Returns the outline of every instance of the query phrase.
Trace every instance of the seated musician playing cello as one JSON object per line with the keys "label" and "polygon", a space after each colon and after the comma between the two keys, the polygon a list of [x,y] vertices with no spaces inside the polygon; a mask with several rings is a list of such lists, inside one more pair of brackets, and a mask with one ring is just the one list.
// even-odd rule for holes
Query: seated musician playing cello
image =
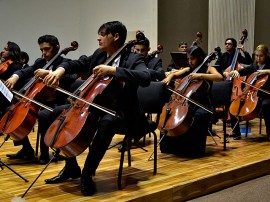
{"label": "seated musician playing cello", "polygon": [[[8,41],[7,43],[1,52],[1,60],[0,65],[9,64],[11,65],[9,65],[1,68],[0,72],[0,79],[4,81],[5,81],[16,71],[21,69],[22,67],[22,65],[20,63],[20,48],[16,43]],[[0,118],[1,118],[6,109],[9,105],[9,103],[5,101],[0,100],[1,104],[0,105]]]}
{"label": "seated musician playing cello", "polygon": [[[8,79],[6,80],[5,84],[9,89],[13,89],[15,86],[18,90],[18,86],[21,88],[25,83],[33,77],[38,78],[44,78],[51,70],[55,70],[58,65],[63,62],[70,60],[60,56],[53,62],[50,70],[41,69],[47,64],[48,60],[49,61],[59,52],[60,46],[58,39],[52,35],[43,35],[38,38],[39,47],[42,53],[42,58],[38,58],[33,65],[17,71]],[[41,153],[39,160],[39,164],[46,164],[49,160],[49,148],[45,144],[43,140],[46,132],[43,129],[46,121],[39,121],[40,117],[45,116],[48,111],[47,109],[41,109],[38,115],[38,131],[41,135],[40,147]],[[22,140],[14,142],[15,146],[19,145],[23,145],[22,149],[15,154],[7,154],[7,157],[11,159],[34,159],[34,151],[27,136]],[[65,75],[61,80],[59,84],[63,89],[69,90],[70,85],[76,80],[77,76],[76,73],[72,75]],[[54,94],[54,98],[49,101],[50,102],[45,103],[51,107],[64,104],[67,97],[62,95],[58,92]]]}
{"label": "seated musician playing cello", "polygon": [[[269,51],[267,46],[263,44],[259,44],[256,48],[254,52],[255,56],[255,63],[237,71],[237,70],[232,71],[228,73],[227,71],[223,73],[226,77],[230,76],[234,78],[238,78],[242,76],[250,75],[255,72],[258,72],[258,75],[270,74],[270,64]],[[269,141],[270,137],[270,95],[266,93],[259,91],[258,90],[259,103],[258,103],[261,107],[263,114],[264,119],[265,121],[266,131],[268,139]],[[270,88],[270,83],[269,78],[265,84],[264,84],[263,88],[269,90]]]}
{"label": "seated musician playing cello", "polygon": [[[194,120],[187,132],[176,137],[170,137],[166,135],[163,139],[160,144],[160,148],[162,152],[168,153],[172,153],[178,155],[188,157],[197,157],[204,156],[205,154],[206,137],[208,132],[208,129],[211,118],[211,114],[204,109],[199,107],[195,105],[190,104],[189,108],[190,107],[194,108]],[[193,70],[200,66],[204,60],[206,56],[204,52],[201,48],[196,46],[192,46],[187,50],[188,62],[190,67],[186,67],[170,74],[163,80],[168,86],[172,80],[181,77],[187,76],[191,79],[198,80],[204,79],[208,84],[209,88],[199,88],[196,93],[196,102],[200,104],[209,109],[211,109],[210,91],[211,89],[212,81],[222,81],[223,77],[215,68],[207,65],[208,64],[203,64],[199,71],[197,73],[193,73]]]}
{"label": "seated musician playing cello", "polygon": [[[151,77],[144,62],[144,59],[142,55],[133,53],[129,51],[123,50],[120,55],[113,60],[112,66],[107,65],[103,65],[107,57],[111,56],[119,50],[123,45],[126,39],[127,31],[126,27],[120,22],[116,21],[113,21],[102,24],[98,30],[98,40],[99,48],[94,52],[92,56],[86,57],[80,57],[80,59],[61,64],[60,67],[45,77],[44,82],[48,85],[54,85],[61,77],[65,73],[84,71],[93,73],[95,77],[104,77],[108,75],[113,75],[117,79],[125,82],[124,88],[121,94],[116,100],[117,115],[116,117],[107,113],[102,115],[99,120],[97,133],[91,145],[81,174],[80,168],[75,158],[67,158],[65,166],[57,176],[53,178],[45,180],[46,183],[58,183],[66,181],[71,178],[77,178],[81,176],[81,193],[86,196],[93,195],[96,191],[95,184],[92,178],[110,143],[114,135],[115,134],[124,132],[134,136],[139,135],[142,137],[145,133],[145,129],[147,122],[147,120],[138,102],[137,91],[138,86],[148,86],[151,81]],[[57,117],[58,106],[47,121]]]}

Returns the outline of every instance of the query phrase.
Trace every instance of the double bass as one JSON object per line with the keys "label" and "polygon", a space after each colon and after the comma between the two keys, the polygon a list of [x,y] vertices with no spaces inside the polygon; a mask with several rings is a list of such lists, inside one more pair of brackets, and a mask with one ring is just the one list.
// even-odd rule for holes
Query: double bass
{"label": "double bass", "polygon": [[[9,108],[0,121],[0,132],[7,134],[15,141],[21,140],[27,136],[33,128],[35,123],[38,116],[38,113],[41,107],[44,107],[52,111],[52,109],[42,104],[54,95],[54,89],[48,87],[38,78],[32,78],[19,92],[12,90],[13,93],[21,97],[19,101],[18,101]],[[75,51],[78,47],[78,43],[74,41],[71,43],[71,47],[65,49],[61,51],[52,58],[42,69],[48,69],[57,58],[62,54],[66,54],[70,51]]]}
{"label": "double bass", "polygon": [[[210,87],[208,83],[203,80],[198,80],[190,79],[188,75],[179,81],[179,84],[173,91],[174,94],[171,96],[171,100],[163,106],[163,107],[158,126],[159,129],[167,131],[167,135],[172,136],[178,136],[183,134],[188,131],[193,122],[194,118],[194,105],[192,107],[190,103],[194,104],[212,113],[212,112],[193,99],[194,97],[196,100],[196,92],[201,91],[207,93],[207,91]],[[199,73],[206,63],[210,62],[212,60],[216,58],[216,53],[212,53],[207,56],[204,60],[198,67],[194,69],[192,73]]]}
{"label": "double bass", "polygon": [[[227,77],[226,81],[232,82],[232,85],[231,100],[237,99],[236,98],[242,94],[242,82],[236,79],[234,79],[231,77]],[[231,64],[224,72],[229,72],[243,68],[237,61],[240,50],[240,49],[236,47],[235,53]],[[243,45],[247,37],[248,33],[246,29],[245,28],[242,32],[242,35],[239,41],[239,45]],[[240,78],[240,79],[244,81],[246,80],[246,77],[244,76]]]}
{"label": "double bass", "polygon": [[[61,113],[55,121],[51,125],[46,132],[44,140],[46,145],[52,148],[58,149],[68,157],[73,157],[78,155],[84,151],[89,146],[97,131],[101,109],[107,113],[117,116],[111,109],[114,109],[114,105],[121,92],[124,87],[124,82],[118,81],[111,75],[100,78],[96,77],[92,74],[73,94],[69,94],[75,99],[70,107]],[[105,63],[105,65],[111,65],[114,60],[124,51],[130,51],[133,46],[140,40],[142,33],[136,33],[137,40],[133,40],[126,44],[125,44],[112,55]]]}

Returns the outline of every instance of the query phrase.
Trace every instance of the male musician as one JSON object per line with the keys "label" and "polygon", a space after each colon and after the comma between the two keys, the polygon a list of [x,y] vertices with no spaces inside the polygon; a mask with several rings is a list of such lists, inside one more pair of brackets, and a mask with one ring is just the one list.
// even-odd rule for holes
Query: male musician
{"label": "male musician", "polygon": [[143,54],[145,58],[145,62],[149,71],[151,75],[152,81],[160,81],[164,79],[165,77],[165,73],[162,67],[162,60],[159,58],[155,57],[155,55],[148,54],[148,53],[150,50],[150,43],[147,37],[145,39],[135,44],[134,49],[135,53],[139,54]]}
{"label": "male musician", "polygon": [[241,53],[240,52],[237,59],[238,63],[244,64],[248,65],[252,63],[253,61],[249,53],[246,51],[245,50],[243,45],[238,45],[237,47],[237,41],[233,38],[227,38],[225,41],[225,48],[226,52],[222,53],[218,58],[215,64],[220,72],[221,73],[231,65],[236,49],[237,48],[238,48],[243,52],[244,56],[243,57]]}
{"label": "male musician", "polygon": [[[120,55],[113,59],[112,64],[104,65],[106,58],[111,56],[122,47],[126,39],[127,29],[120,21],[113,21],[102,24],[98,31],[98,40],[99,48],[89,57],[82,57],[78,60],[63,63],[54,71],[45,77],[44,82],[48,85],[53,85],[66,73],[81,71],[83,70],[93,72],[94,76],[100,78],[110,75],[114,76],[116,80],[125,82],[124,88],[121,94],[116,101],[116,111],[119,116],[113,116],[109,114],[104,114],[99,118],[97,133],[90,147],[81,176],[80,168],[77,163],[76,158],[67,158],[65,166],[59,174],[53,178],[45,180],[46,183],[57,183],[66,181],[71,178],[81,177],[81,193],[86,196],[93,195],[96,191],[95,184],[92,179],[92,178],[110,143],[115,133],[125,134],[128,133],[134,137],[138,135],[141,137],[145,134],[145,129],[147,122],[147,120],[138,102],[137,91],[138,86],[148,86],[151,80],[151,76],[144,62],[144,59],[142,55],[133,53],[124,49]],[[55,115],[54,117],[58,117],[55,109],[54,111]]]}
{"label": "male musician", "polygon": [[[222,53],[218,58],[215,64],[218,71],[222,74],[223,74],[224,70],[228,68],[231,64],[237,47],[242,51],[244,55],[243,57],[241,54],[240,52],[237,59],[238,63],[239,63],[248,65],[253,63],[253,61],[250,55],[247,51],[244,50],[244,46],[242,45],[238,45],[238,47],[237,46],[237,41],[233,38],[227,38],[225,41],[225,46],[226,52]],[[237,123],[237,119],[232,116],[231,117],[231,127],[233,130],[231,135],[230,136],[230,137],[234,137],[235,139],[239,139],[239,137],[241,137],[239,124]]]}
{"label": "male musician", "polygon": [[21,56],[21,60],[20,61],[22,65],[22,68],[25,68],[29,66],[28,64],[29,60],[29,56],[28,53],[27,53],[23,51],[21,51],[20,58]]}
{"label": "male musician", "polygon": [[[46,64],[49,61],[58,53],[60,46],[58,39],[52,35],[46,35],[39,37],[38,42],[40,49],[42,53],[42,58],[38,58],[33,65],[17,71],[5,82],[6,86],[11,89],[17,86],[21,87],[30,79],[34,76],[37,78],[44,78],[50,71],[55,70],[58,65],[63,62],[70,60],[60,56],[56,59],[48,69],[42,69]],[[14,141],[14,145],[23,145],[21,150],[15,154],[6,154],[11,159],[34,159],[34,151],[29,141],[28,136],[21,141],[17,142]],[[42,130],[44,122],[38,121],[38,131],[41,135],[40,147],[41,153],[39,160],[39,164],[46,164],[49,160],[49,151],[48,147],[44,143],[43,138],[45,134],[46,130]],[[65,89],[69,90],[70,86],[76,79],[76,74],[69,75],[67,74],[59,81],[59,86]],[[53,98],[44,103],[52,107],[66,103],[66,97],[56,92]],[[41,109],[38,116],[38,120],[49,111],[45,109]]]}

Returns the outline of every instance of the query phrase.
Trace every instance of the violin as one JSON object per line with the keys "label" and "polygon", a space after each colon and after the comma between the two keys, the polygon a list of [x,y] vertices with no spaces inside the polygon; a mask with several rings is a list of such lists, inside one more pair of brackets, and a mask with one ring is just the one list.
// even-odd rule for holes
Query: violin
{"label": "violin", "polygon": [[[246,82],[243,83],[247,85],[246,86],[241,95],[236,98],[231,104],[229,110],[232,115],[236,117],[240,117],[242,121],[243,120],[248,121],[253,119],[256,118],[258,113],[259,113],[258,100],[258,94],[257,96],[258,91],[262,88],[268,79],[268,75],[258,75],[258,72],[253,72],[248,78]],[[264,92],[266,91],[261,90]]]}
{"label": "violin", "polygon": [[14,62],[10,59],[4,62],[0,63],[0,74],[4,73],[8,68],[9,66],[10,65]]}
{"label": "violin", "polygon": [[[178,136],[186,133],[193,123],[195,108],[193,104],[191,107],[190,102],[202,108],[211,113],[214,113],[203,106],[195,100],[198,92],[203,93],[205,96],[210,86],[206,81],[202,80],[194,80],[189,78],[189,76],[186,76],[180,81],[178,86],[171,92],[175,93],[171,96],[170,102],[166,103],[163,107],[158,125],[158,129],[167,131],[167,136]],[[204,60],[198,67],[194,69],[192,73],[197,73],[201,71],[202,67],[205,67],[205,64],[216,58],[216,53],[212,53],[207,56]]]}
{"label": "violin", "polygon": [[[4,115],[0,121],[0,130],[1,132],[9,135],[14,141],[18,141],[23,139],[30,133],[36,122],[40,108],[44,106],[37,103],[45,104],[43,103],[54,95],[54,89],[48,87],[43,83],[41,79],[32,78],[19,92],[13,91],[16,94],[22,97],[16,104],[12,105]],[[65,49],[61,51],[52,58],[42,69],[48,69],[57,58],[62,54],[66,54],[70,51],[76,50],[78,47],[78,42],[72,42],[70,47]],[[48,106],[47,109],[51,109]]]}
{"label": "violin", "polygon": [[[234,79],[231,77],[227,77],[226,81],[230,81],[233,83],[232,85],[231,100],[233,100],[235,99],[242,94],[242,82],[239,81],[241,80]],[[236,48],[234,56],[231,64],[225,71],[225,72],[229,72],[243,68],[237,61],[240,50],[238,49],[240,48]],[[239,44],[243,45],[247,37],[248,33],[246,29],[245,28],[242,32],[242,35],[239,41]],[[244,76],[243,75],[240,79],[244,81],[246,80],[246,77]]]}
{"label": "violin", "polygon": [[[90,144],[98,128],[98,123],[100,115],[96,109],[101,110],[95,106],[97,105],[103,108],[108,108],[113,109],[115,101],[119,96],[123,89],[125,84],[122,82],[115,80],[113,76],[108,76],[101,78],[97,78],[92,74],[75,92],[73,98],[75,98],[70,108],[62,112],[58,118],[51,124],[46,133],[44,140],[46,145],[52,148],[58,149],[68,157],[73,157],[82,153]],[[108,59],[105,63],[105,65],[111,65],[114,60],[124,51],[131,51],[132,48],[140,38],[142,33],[137,31],[136,36],[137,40],[133,40],[125,44]],[[95,105],[91,105],[93,102]]]}

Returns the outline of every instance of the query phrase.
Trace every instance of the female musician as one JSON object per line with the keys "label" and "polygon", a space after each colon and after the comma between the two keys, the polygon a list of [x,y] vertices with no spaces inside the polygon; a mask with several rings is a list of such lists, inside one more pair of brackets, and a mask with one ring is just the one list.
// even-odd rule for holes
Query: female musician
{"label": "female musician", "polygon": [[8,41],[4,48],[1,52],[1,59],[2,63],[7,62],[5,61],[11,60],[12,62],[4,72],[0,74],[0,79],[5,80],[6,80],[17,70],[21,69],[22,65],[20,63],[20,48],[16,43]]}
{"label": "female musician", "polygon": [[[20,48],[16,43],[8,41],[4,48],[1,52],[1,61],[3,65],[5,62],[9,62],[10,64],[5,69],[1,70],[0,79],[5,81],[6,80],[16,71],[22,68],[22,66],[20,63]],[[4,113],[4,112],[9,105],[10,103],[5,102],[0,100],[1,101],[0,108],[0,118],[2,117],[2,113]],[[1,62],[0,64],[1,66]]]}
{"label": "female musician", "polygon": [[[249,75],[255,72],[259,72],[259,75],[268,74],[270,74],[270,64],[269,51],[267,46],[263,44],[259,44],[256,48],[254,52],[255,56],[255,63],[248,66],[242,69],[224,73],[224,77],[225,75],[226,77],[230,76],[234,78],[239,78],[240,76],[244,76]],[[267,136],[269,140],[270,134],[270,95],[260,91],[258,91],[259,103],[258,103],[261,107],[263,114],[263,115],[265,122]],[[269,90],[270,88],[270,83],[269,79],[268,79],[263,88]],[[239,140],[241,137],[240,135]]]}
{"label": "female musician", "polygon": [[[28,80],[35,76],[37,78],[39,77],[44,78],[48,73],[49,75],[50,70],[45,70],[41,68],[56,55],[60,49],[60,45],[58,40],[55,36],[51,35],[42,35],[38,40],[39,47],[42,53],[42,58],[38,58],[33,65],[17,71],[5,82],[6,86],[11,89],[18,86],[21,88]],[[45,135],[46,131],[43,130],[44,121],[40,121],[41,117],[45,116],[44,114],[48,113],[48,110],[42,108],[38,116],[38,131],[41,135],[40,147],[41,153],[39,160],[39,164],[46,164],[49,160],[49,151],[48,147],[44,144],[43,138]],[[28,136],[21,141],[14,142],[15,146],[23,144],[23,146],[21,150],[15,154],[6,154],[11,159],[34,159],[34,151],[29,141]],[[70,75],[66,75],[59,81],[59,86],[65,89],[70,90],[70,85],[76,80],[77,76],[75,73]],[[54,98],[51,99],[45,104],[51,107],[64,104],[67,97],[63,95],[58,92],[54,93]],[[70,60],[59,56],[51,66],[51,70],[55,70],[58,65],[63,62]]]}
{"label": "female musician", "polygon": [[146,37],[145,40],[143,40],[135,44],[134,49],[135,53],[142,54],[144,55],[146,64],[148,69],[149,69],[151,75],[152,81],[160,81],[164,79],[165,77],[165,73],[162,67],[162,60],[159,58],[155,57],[151,57],[148,53],[150,50],[150,43],[148,39]]}
{"label": "female musician", "polygon": [[[161,151],[167,153],[171,153],[183,156],[194,157],[203,156],[205,153],[205,146],[206,138],[210,120],[211,120],[211,114],[203,109],[196,106],[191,106],[195,108],[194,119],[193,123],[187,132],[183,135],[177,137],[173,137],[165,136],[161,142],[160,147]],[[201,64],[206,56],[204,52],[201,48],[196,46],[192,46],[187,52],[188,60],[190,67],[186,67],[173,73],[168,75],[163,81],[168,85],[172,79],[182,76],[188,76],[192,79],[203,79],[209,83],[209,89],[202,90],[198,89],[200,91],[196,93],[196,101],[202,105],[206,107],[211,109],[210,91],[212,83],[212,81],[222,81],[223,78],[214,67],[209,66],[208,68],[207,63],[203,65],[198,73],[192,73],[193,70]]]}
{"label": "female musician", "polygon": [[[134,136],[134,137],[138,135],[141,137],[145,135],[144,131],[147,120],[139,104],[137,96],[137,90],[138,86],[147,86],[150,84],[151,78],[150,74],[144,62],[143,55],[132,53],[129,51],[123,51],[113,62],[112,66],[103,65],[107,57],[112,55],[125,43],[127,31],[125,26],[121,22],[115,21],[102,24],[98,31],[98,38],[99,48],[89,57],[84,56],[79,59],[61,64],[59,68],[45,77],[44,82],[48,85],[54,85],[64,73],[80,71],[90,71],[97,77],[103,77],[109,75],[114,75],[117,80],[125,82],[124,88],[116,103],[117,113],[119,116],[115,117],[109,114],[103,114],[99,120],[97,133],[91,145],[82,171],[81,180],[81,190],[83,195],[93,195],[96,191],[95,185],[92,178],[110,143],[115,133],[128,133]],[[53,178],[45,180],[46,183],[56,183],[63,182],[71,178],[80,177],[80,169],[75,158],[67,158],[65,166],[59,174],[59,175]],[[57,113],[55,109],[53,113]]]}

